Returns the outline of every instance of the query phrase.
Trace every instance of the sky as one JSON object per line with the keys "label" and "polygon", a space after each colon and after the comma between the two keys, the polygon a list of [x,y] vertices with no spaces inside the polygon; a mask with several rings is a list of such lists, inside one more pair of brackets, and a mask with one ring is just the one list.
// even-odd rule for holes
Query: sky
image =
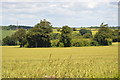
{"label": "sky", "polygon": [[47,20],[55,27],[61,27],[65,25],[67,25],[71,27],[93,26],[97,26],[101,24],[103,22],[109,24],[109,26],[117,26],[118,24],[118,0],[103,0],[103,2],[99,0],[84,0],[84,3],[83,0],[46,0],[18,0],[3,0],[0,4],[2,4],[0,12],[0,18],[2,18],[2,20],[0,23],[0,25],[16,25],[18,22],[18,25],[24,25],[33,26],[40,22],[40,20],[46,19]]}

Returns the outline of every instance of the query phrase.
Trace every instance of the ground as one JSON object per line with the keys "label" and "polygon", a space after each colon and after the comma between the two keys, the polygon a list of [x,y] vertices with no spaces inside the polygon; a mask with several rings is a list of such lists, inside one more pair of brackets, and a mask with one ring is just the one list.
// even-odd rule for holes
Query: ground
{"label": "ground", "polygon": [[19,46],[2,46],[3,53],[2,56],[2,64],[3,62],[2,69],[2,77],[5,78],[46,78],[52,77],[61,78],[112,78],[117,77],[118,73],[118,45],[117,43],[113,43],[113,45],[109,46],[100,46],[82,47],[56,48],[19,48]]}

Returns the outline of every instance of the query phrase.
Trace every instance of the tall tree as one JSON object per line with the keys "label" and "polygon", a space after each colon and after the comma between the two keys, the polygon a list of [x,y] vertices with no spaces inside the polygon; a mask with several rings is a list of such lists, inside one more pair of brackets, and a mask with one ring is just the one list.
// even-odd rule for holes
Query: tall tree
{"label": "tall tree", "polygon": [[[95,34],[94,39],[95,40],[101,45],[110,45],[111,44],[111,40],[113,37],[112,31],[113,32],[111,29],[109,29],[107,24],[104,25],[103,23],[99,26],[101,26],[97,33]],[[110,42],[110,44],[108,43]],[[109,41],[109,40],[110,40],[110,41]]]}
{"label": "tall tree", "polygon": [[60,41],[61,42],[64,44],[64,47],[70,47],[71,45],[71,41],[72,37],[71,39],[72,31],[72,29],[71,28],[67,26],[63,26],[62,28]]}
{"label": "tall tree", "polygon": [[13,37],[19,41],[20,47],[24,47],[24,46],[26,43],[26,30],[24,29],[18,29],[18,31],[16,31],[13,35]]}
{"label": "tall tree", "polygon": [[51,46],[50,39],[50,34],[52,31],[52,27],[51,23],[45,20],[42,21],[41,19],[41,22],[36,25],[35,26],[35,27],[29,30],[26,37],[27,38],[28,46],[29,47],[50,47]]}

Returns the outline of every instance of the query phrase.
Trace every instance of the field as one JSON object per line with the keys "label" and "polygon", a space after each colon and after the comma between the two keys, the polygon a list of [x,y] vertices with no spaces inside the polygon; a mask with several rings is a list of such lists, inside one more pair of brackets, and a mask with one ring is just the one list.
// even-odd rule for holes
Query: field
{"label": "field", "polygon": [[52,77],[57,78],[112,78],[117,77],[118,73],[118,45],[117,43],[113,43],[113,45],[109,46],[100,46],[94,47],[96,46],[88,47],[78,47],[60,48],[20,48],[17,46],[3,46],[2,49],[3,50],[2,61],[3,65],[2,66],[2,77],[5,78],[48,78]]}

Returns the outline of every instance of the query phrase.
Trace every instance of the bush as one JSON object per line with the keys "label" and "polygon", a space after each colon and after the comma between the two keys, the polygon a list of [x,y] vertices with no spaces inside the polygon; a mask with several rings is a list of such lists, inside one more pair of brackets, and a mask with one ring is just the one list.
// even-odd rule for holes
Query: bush
{"label": "bush", "polygon": [[64,47],[64,43],[60,42],[58,44],[59,47]]}
{"label": "bush", "polygon": [[90,41],[91,40],[86,40],[88,39],[84,40],[83,39],[84,46],[91,46]]}
{"label": "bush", "polygon": [[52,40],[51,43],[51,47],[57,47],[58,45],[59,40]]}
{"label": "bush", "polygon": [[90,45],[91,43],[91,46],[98,46],[99,45],[97,41],[91,41]]}
{"label": "bush", "polygon": [[106,39],[105,40],[105,45],[112,45],[112,39],[108,38]]}
{"label": "bush", "polygon": [[90,40],[82,39],[73,39],[72,42],[72,46],[79,47],[86,46],[90,46],[91,44],[90,45]]}
{"label": "bush", "polygon": [[57,31],[60,32],[60,28],[58,28]]}
{"label": "bush", "polygon": [[112,41],[115,42],[119,42],[119,37],[114,37]]}
{"label": "bush", "polygon": [[91,33],[87,33],[83,35],[83,38],[92,38],[93,37]]}
{"label": "bush", "polygon": [[71,28],[74,30],[72,31],[77,31],[77,29],[75,28]]}
{"label": "bush", "polygon": [[26,48],[30,47],[29,46],[29,44],[27,43],[23,46]]}

